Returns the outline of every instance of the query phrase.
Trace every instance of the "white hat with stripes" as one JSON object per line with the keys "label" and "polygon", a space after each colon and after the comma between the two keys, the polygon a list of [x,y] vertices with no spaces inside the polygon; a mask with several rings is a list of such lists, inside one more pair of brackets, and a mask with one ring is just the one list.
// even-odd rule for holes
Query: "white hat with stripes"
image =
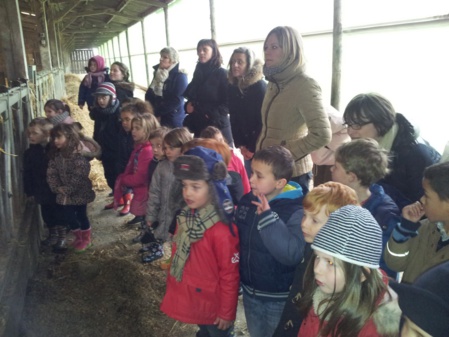
{"label": "white hat with stripes", "polygon": [[379,262],[382,252],[382,232],[380,227],[369,211],[359,206],[349,205],[341,208],[332,213],[327,222],[321,229],[316,236],[312,245],[313,249],[324,253],[352,264],[375,269],[379,267]]}

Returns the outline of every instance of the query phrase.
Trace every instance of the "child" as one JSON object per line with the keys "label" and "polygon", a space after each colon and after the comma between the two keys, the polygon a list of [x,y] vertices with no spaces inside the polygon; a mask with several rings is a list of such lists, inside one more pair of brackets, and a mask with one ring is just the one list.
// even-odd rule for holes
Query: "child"
{"label": "child", "polygon": [[345,205],[358,205],[357,195],[353,189],[345,185],[334,182],[328,182],[313,188],[303,199],[304,215],[301,226],[306,245],[304,251],[304,258],[296,268],[295,275],[281,318],[273,337],[297,337],[303,318],[299,310],[298,305],[299,301],[303,295],[303,280],[306,268],[312,256],[312,252],[311,245],[316,235],[323,225],[327,222],[330,214]]}
{"label": "child", "polygon": [[303,214],[302,205],[302,190],[298,183],[289,182],[293,172],[294,161],[290,152],[282,146],[270,146],[255,153],[252,162],[252,175],[250,179],[252,193],[248,193],[240,200],[236,213],[236,224],[239,230],[241,257],[240,273],[243,292],[243,302],[248,329],[251,336],[256,337],[272,336],[279,322],[293,279],[296,266],[302,259],[305,243],[300,227]]}
{"label": "child", "polygon": [[239,282],[239,240],[236,226],[231,222],[233,207],[225,182],[227,172],[221,156],[212,150],[201,147],[197,147],[177,159],[174,165],[174,173],[176,181],[173,187],[174,198],[181,189],[184,206],[177,218],[177,228],[174,238],[172,263],[167,278],[167,289],[161,305],[161,310],[170,317],[188,324],[198,324],[200,329],[196,336],[233,336],[233,322],[236,316]]}
{"label": "child", "polygon": [[[117,171],[116,169],[117,174],[123,173],[126,167],[131,154],[134,148],[134,144],[131,131],[132,131],[132,119],[145,113],[153,113],[151,105],[141,100],[136,98],[132,103],[126,104],[121,108],[120,113],[121,128],[119,129],[118,138],[118,150]],[[122,210],[118,213],[122,216],[129,214],[132,197],[132,190],[127,190],[123,196],[123,200],[120,199],[118,206],[124,206]],[[113,200],[111,203],[106,205],[105,209],[111,209],[115,206]]]}
{"label": "child", "polygon": [[45,104],[44,108],[46,116],[53,125],[56,125],[60,123],[71,124],[75,123],[70,114],[70,109],[68,105],[59,100],[55,99],[49,99]]}
{"label": "child", "polygon": [[[181,154],[182,145],[193,139],[187,128],[176,128],[171,130],[165,135],[164,140],[163,147],[166,159],[159,162],[154,172],[149,190],[149,195],[146,210],[146,223],[148,228],[151,229],[157,225],[154,229],[154,235],[156,239],[163,242],[169,240],[169,229],[174,217],[176,211],[170,201],[170,195],[171,187],[175,179],[173,172],[173,163]],[[163,257],[162,251],[159,249],[142,257],[142,262],[146,263],[154,261]]]}
{"label": "child", "polygon": [[104,82],[109,82],[108,68],[103,67],[105,66],[104,57],[97,55],[88,60],[88,68],[85,69],[88,73],[84,78],[79,87],[78,104],[79,108],[83,109],[85,103],[86,103],[89,111],[93,108],[94,103],[94,99],[92,95],[96,90],[98,85]]}
{"label": "child", "polygon": [[[62,204],[66,223],[68,223],[75,237],[75,241],[71,244],[76,252],[82,252],[91,246],[91,228],[89,220],[87,216],[87,204],[93,201],[95,196],[89,176],[90,170],[90,164],[87,156],[96,156],[95,152],[85,152],[81,143],[79,131],[75,125],[65,124],[60,124],[51,129],[51,139],[55,148],[50,158],[47,173],[47,181],[52,192],[56,194],[56,203]],[[98,152],[100,151],[100,146],[92,140],[90,140],[92,146],[95,146]],[[83,136],[83,142],[88,142],[87,138]]]}
{"label": "child", "polygon": [[[228,172],[237,172],[241,177],[242,182],[244,191],[244,194],[250,193],[251,189],[247,173],[242,161],[231,149],[231,160],[228,166]],[[212,138],[216,140],[227,144],[220,130],[213,126],[207,126],[201,133],[201,137],[206,138]]]}
{"label": "child", "polygon": [[[229,171],[229,166],[231,158],[231,151],[227,143],[218,141],[213,138],[195,138],[184,145],[182,151],[183,153],[189,149],[198,146],[209,148],[215,151],[221,155],[225,164],[226,164]],[[234,205],[237,205],[240,200],[244,194],[243,185],[241,177],[237,172],[228,171],[228,176],[226,180],[226,183],[232,197]]]}
{"label": "child", "polygon": [[[159,127],[150,134],[150,141],[153,151],[153,157],[148,167],[148,188],[151,185],[152,177],[157,166],[159,162],[164,159],[163,140],[165,136],[169,131],[169,129],[165,127]],[[139,235],[133,239],[133,242],[142,242],[142,248],[138,251],[141,253],[151,250],[153,247],[157,251],[161,250],[159,246],[160,245],[154,246],[155,239],[153,234],[151,230],[150,231],[146,225],[144,225]],[[156,227],[156,224],[153,225]]]}
{"label": "child", "polygon": [[153,114],[142,114],[144,115],[134,117],[132,121],[132,133],[134,144],[134,148],[124,172],[117,177],[116,184],[114,190],[114,202],[117,207],[123,195],[128,189],[132,189],[133,196],[130,207],[130,211],[135,217],[126,224],[131,225],[144,222],[145,209],[148,198],[148,168],[153,157],[153,153],[151,144],[149,138],[152,132],[159,127],[159,123]]}
{"label": "child", "polygon": [[449,294],[447,284],[449,277],[449,262],[445,262],[426,271],[414,281],[411,285],[407,284],[391,283],[391,287],[396,291],[399,297],[399,305],[402,311],[404,321],[401,332],[401,337],[447,337],[449,330]]}
{"label": "child", "polygon": [[135,87],[134,83],[129,82],[129,70],[127,66],[121,62],[116,61],[111,65],[110,80],[116,86],[118,100],[122,103],[129,99],[134,97],[133,91]]}
{"label": "child", "polygon": [[64,220],[62,206],[56,203],[56,195],[51,191],[46,178],[49,158],[48,157],[50,134],[50,130],[54,127],[47,118],[39,117],[32,120],[29,125],[27,130],[30,147],[24,152],[23,167],[23,173],[24,189],[27,196],[34,198],[34,201],[40,205],[40,210],[42,218],[48,229],[49,235],[47,239],[42,242],[42,244],[54,247],[54,252],[62,252],[65,247],[66,232],[67,232]]}
{"label": "child", "polygon": [[108,185],[112,190],[114,187],[115,181],[118,175],[117,167],[119,140],[118,136],[120,128],[120,115],[119,102],[116,97],[115,86],[109,82],[105,82],[100,84],[94,93],[95,100],[94,105],[89,114],[90,118],[94,121],[94,128],[93,137],[95,141],[99,143],[102,149],[101,159],[104,170],[105,177]]}
{"label": "child", "polygon": [[[425,168],[423,182],[424,196],[418,201],[403,208],[401,221],[393,231],[392,235],[387,244],[387,248],[384,255],[385,261],[390,268],[398,272],[403,272],[402,282],[411,283],[421,274],[428,269],[449,259],[449,162],[439,163]],[[426,219],[419,221],[425,215]]]}
{"label": "child", "polygon": [[[379,148],[378,143],[372,139],[363,138],[353,140],[340,146],[335,153],[335,164],[331,169],[332,177],[333,181],[339,182],[349,186],[355,190],[362,207],[366,209],[371,213],[378,223],[382,231],[383,246],[384,248],[391,235],[392,231],[400,220],[400,210],[392,199],[386,194],[381,186],[375,183],[388,174],[388,161],[387,152]],[[380,261],[380,266],[391,278],[396,279],[397,273],[386,266],[383,256]]]}
{"label": "child", "polygon": [[379,268],[379,262],[382,250],[382,232],[376,221],[368,211],[358,206],[348,205],[341,208],[332,213],[328,220],[315,237],[312,246],[314,254],[308,265],[304,279],[304,295],[300,302],[302,314],[306,316],[302,323],[298,337],[322,336],[367,337],[390,337],[397,336],[399,331],[399,322],[401,313],[397,302],[392,299],[392,292],[388,287],[388,279]]}

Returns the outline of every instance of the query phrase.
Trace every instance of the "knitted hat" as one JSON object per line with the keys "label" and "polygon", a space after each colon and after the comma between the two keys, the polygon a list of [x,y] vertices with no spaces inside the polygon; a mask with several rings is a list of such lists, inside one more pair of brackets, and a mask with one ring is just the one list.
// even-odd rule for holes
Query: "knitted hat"
{"label": "knitted hat", "polygon": [[198,146],[186,151],[184,155],[176,159],[174,163],[174,174],[177,180],[187,179],[192,180],[204,180],[208,181],[215,200],[213,201],[222,219],[228,223],[232,222],[234,207],[230,193],[226,185],[227,170],[226,165],[223,161],[221,155],[214,150]]}
{"label": "knitted hat", "polygon": [[108,95],[112,97],[112,102],[110,103],[114,104],[117,98],[116,95],[116,89],[114,84],[109,82],[104,82],[100,84],[99,84],[96,90],[93,94],[94,96],[101,95]]}
{"label": "knitted hat", "polygon": [[449,335],[449,289],[448,285],[449,275],[449,262],[446,262],[428,270],[415,280],[413,284],[407,284],[391,282],[390,285],[397,293],[399,297],[399,305],[403,313],[407,317],[420,328],[429,334],[434,337],[445,337]]}
{"label": "knitted hat", "polygon": [[379,267],[379,262],[382,252],[382,232],[380,227],[369,211],[359,206],[349,205],[341,208],[331,214],[327,222],[318,233],[311,247],[316,250],[352,264],[375,269]]}

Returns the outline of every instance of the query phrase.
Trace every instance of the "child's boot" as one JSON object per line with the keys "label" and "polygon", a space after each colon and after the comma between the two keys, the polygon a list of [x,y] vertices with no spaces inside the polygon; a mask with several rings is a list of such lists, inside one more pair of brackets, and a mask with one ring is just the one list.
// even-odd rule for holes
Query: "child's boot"
{"label": "child's boot", "polygon": [[92,245],[91,240],[91,230],[90,228],[86,230],[81,230],[81,240],[78,244],[78,245],[74,247],[76,253],[82,253]]}
{"label": "child's boot", "polygon": [[132,193],[126,193],[123,197],[124,205],[123,209],[119,212],[120,216],[124,216],[128,214],[129,214],[130,210],[130,206],[133,195]]}
{"label": "child's boot", "polygon": [[70,244],[70,248],[75,248],[79,243],[82,240],[81,235],[81,230],[79,229],[75,229],[77,230],[72,230],[73,235],[75,236],[75,240]]}
{"label": "child's boot", "polygon": [[57,229],[58,236],[57,241],[58,242],[54,245],[53,252],[58,253],[65,253],[67,250],[66,241],[67,231],[67,227],[63,226],[58,226]]}
{"label": "child's boot", "polygon": [[58,234],[57,227],[51,227],[53,228],[49,228],[49,235],[45,240],[41,241],[41,244],[45,246],[54,246],[58,241]]}
{"label": "child's boot", "polygon": [[[104,210],[106,210],[113,209],[114,207],[114,201],[112,201],[112,202],[104,206]],[[124,204],[124,200],[122,196],[119,201],[118,206],[123,206]]]}

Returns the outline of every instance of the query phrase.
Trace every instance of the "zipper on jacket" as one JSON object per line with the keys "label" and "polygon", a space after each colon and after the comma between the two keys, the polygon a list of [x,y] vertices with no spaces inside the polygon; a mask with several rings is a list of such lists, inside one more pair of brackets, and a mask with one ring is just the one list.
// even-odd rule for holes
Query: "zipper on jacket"
{"label": "zipper on jacket", "polygon": [[[248,244],[249,248],[248,251],[248,255],[247,264],[249,273],[248,273],[251,284],[251,285],[253,285],[252,283],[250,265],[251,247],[251,242],[252,234],[257,215],[257,210],[256,210],[250,230],[249,240]],[[255,288],[252,286],[253,292],[253,295],[255,295]]]}

